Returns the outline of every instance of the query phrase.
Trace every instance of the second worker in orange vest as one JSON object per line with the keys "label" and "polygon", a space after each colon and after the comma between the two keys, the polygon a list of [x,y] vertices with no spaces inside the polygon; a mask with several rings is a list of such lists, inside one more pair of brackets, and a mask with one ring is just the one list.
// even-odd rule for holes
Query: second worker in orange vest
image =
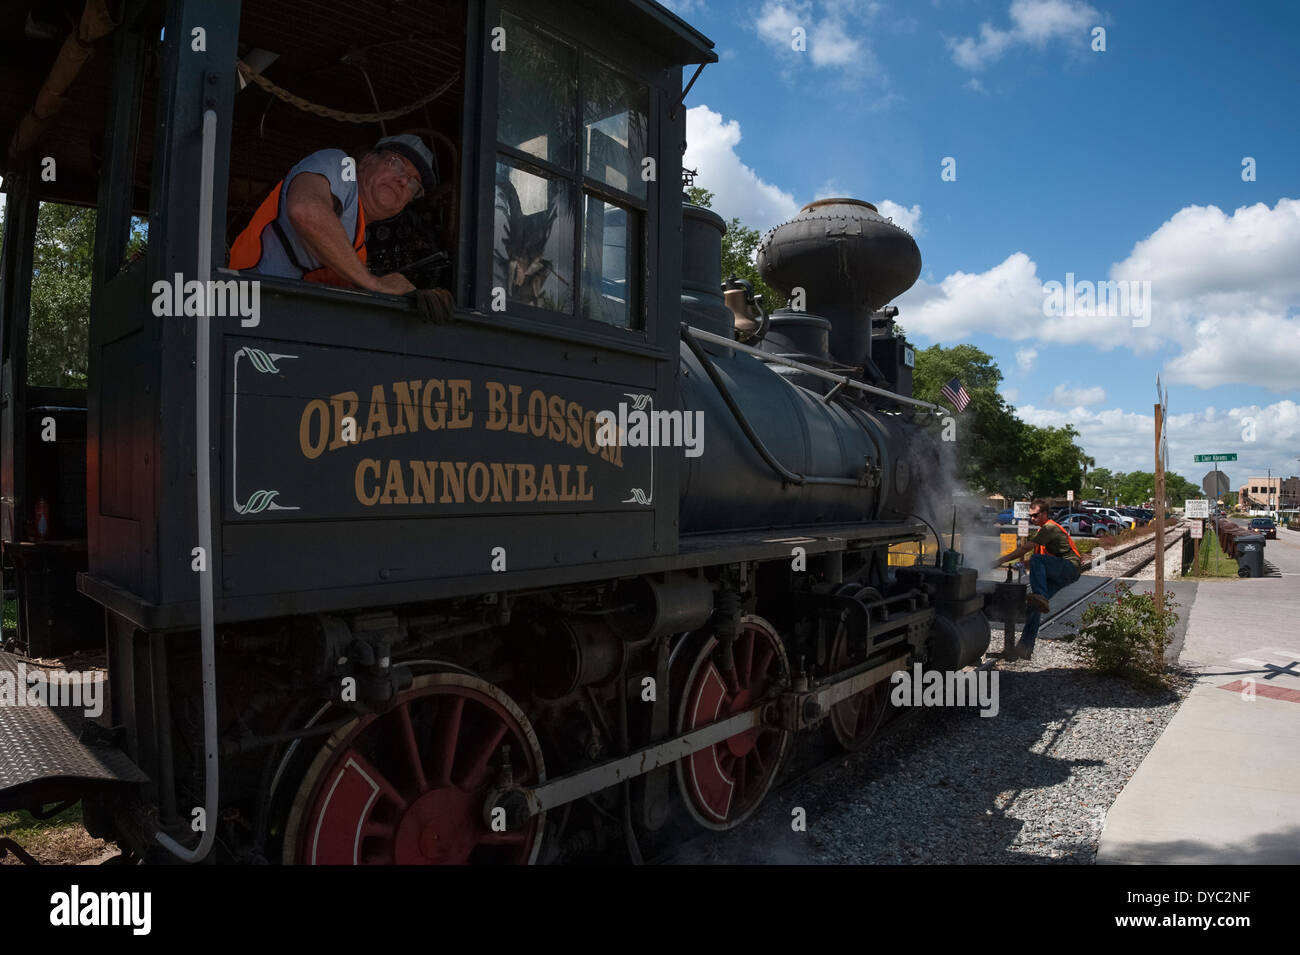
{"label": "second worker in orange vest", "polygon": [[365,222],[388,219],[399,214],[408,203],[436,187],[432,153],[418,137],[408,134],[383,138],[358,163],[338,149],[319,150],[300,161],[268,195],[232,246],[229,268],[392,294],[410,293],[415,287],[399,273],[375,277],[366,266]]}
{"label": "second worker in orange vest", "polygon": [[1030,593],[1027,595],[1025,625],[1016,648],[1020,659],[1031,658],[1042,613],[1050,610],[1049,599],[1061,589],[1078,580],[1081,574],[1081,556],[1068,532],[1051,518],[1045,500],[1034,500],[1031,505],[1029,520],[1038,529],[1030,534],[1023,544],[998,560],[995,566],[1001,566],[1032,552],[1029,562]]}

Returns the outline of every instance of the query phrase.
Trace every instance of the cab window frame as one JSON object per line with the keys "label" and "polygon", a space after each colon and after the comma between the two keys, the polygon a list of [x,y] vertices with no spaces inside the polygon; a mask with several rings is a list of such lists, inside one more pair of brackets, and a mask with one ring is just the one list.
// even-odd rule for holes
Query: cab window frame
{"label": "cab window frame", "polygon": [[[588,172],[585,109],[593,67],[615,74],[644,93],[645,127],[645,153],[660,165],[661,97],[655,74],[664,72],[661,64],[650,63],[622,38],[607,36],[570,21],[561,29],[520,2],[487,0],[485,18],[478,168],[479,253],[474,286],[473,306],[482,313],[565,330],[568,335],[613,344],[655,346],[659,307],[656,281],[661,175],[647,182],[643,198],[615,186]],[[496,171],[501,163],[566,184],[572,198],[573,248],[566,266],[574,286],[570,311],[558,311],[507,299],[503,312],[492,309],[496,245]],[[491,50],[491,29],[504,25],[508,45],[511,18],[531,32],[568,47],[574,53],[577,90],[573,120],[576,142],[571,169],[499,140],[499,96],[502,82],[501,55]],[[584,316],[583,294],[600,293],[600,283],[584,287],[583,249],[589,238],[585,221],[587,202],[595,200],[627,210],[626,279],[630,288],[629,327]]]}

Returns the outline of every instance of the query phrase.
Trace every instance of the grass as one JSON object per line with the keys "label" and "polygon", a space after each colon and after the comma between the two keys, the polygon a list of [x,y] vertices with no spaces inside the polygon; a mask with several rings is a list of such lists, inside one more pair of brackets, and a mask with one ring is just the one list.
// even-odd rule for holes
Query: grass
{"label": "grass", "polygon": [[[1199,577],[1224,578],[1236,578],[1238,574],[1238,564],[1236,560],[1228,556],[1218,545],[1217,537],[1207,536],[1201,541],[1199,566],[1193,568],[1190,576]],[[1217,563],[1214,556],[1217,551],[1218,558]]]}
{"label": "grass", "polygon": [[[62,864],[101,863],[117,851],[111,844],[91,836],[84,830],[81,803],[78,803],[49,819],[37,819],[26,811],[0,812],[0,838],[12,839],[41,864]],[[20,860],[10,852],[0,864],[20,864]]]}
{"label": "grass", "polygon": [[80,827],[82,823],[82,808],[80,801],[52,818],[43,820],[34,818],[29,812],[21,810],[10,812],[0,813],[0,837],[11,838],[23,845],[24,840],[50,829],[68,827]]}

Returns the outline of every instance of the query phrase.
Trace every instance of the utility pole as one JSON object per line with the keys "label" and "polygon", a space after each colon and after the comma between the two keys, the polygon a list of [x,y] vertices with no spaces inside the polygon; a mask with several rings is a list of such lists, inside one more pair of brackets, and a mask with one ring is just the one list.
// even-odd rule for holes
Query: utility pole
{"label": "utility pole", "polygon": [[1163,431],[1163,401],[1155,403],[1154,414],[1155,421],[1154,436],[1155,462],[1155,559],[1155,605],[1158,612],[1164,610],[1164,559],[1165,553],[1164,540],[1165,480],[1161,443]]}

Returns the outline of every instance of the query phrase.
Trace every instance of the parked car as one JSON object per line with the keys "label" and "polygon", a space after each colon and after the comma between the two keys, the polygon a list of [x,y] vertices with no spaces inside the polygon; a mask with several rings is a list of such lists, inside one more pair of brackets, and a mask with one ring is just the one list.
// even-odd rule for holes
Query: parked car
{"label": "parked car", "polygon": [[1090,515],[1079,512],[1073,512],[1057,520],[1072,536],[1092,536],[1095,523]]}
{"label": "parked car", "polygon": [[997,524],[1010,524],[1015,523],[1014,518],[1014,509],[1006,509],[998,513],[996,520]]}
{"label": "parked car", "polygon": [[1134,518],[1126,516],[1113,508],[1101,507],[1093,509],[1093,513],[1108,518],[1115,523],[1120,525],[1125,528],[1131,528],[1137,525]]}
{"label": "parked car", "polygon": [[1270,518],[1255,518],[1250,521],[1249,528],[1250,531],[1261,534],[1267,539],[1276,539],[1277,535],[1277,528],[1275,522]]}
{"label": "parked car", "polygon": [[1139,527],[1144,526],[1154,518],[1154,514],[1139,508],[1133,507],[1121,507],[1117,509],[1121,515],[1132,518],[1135,522],[1135,526]]}

